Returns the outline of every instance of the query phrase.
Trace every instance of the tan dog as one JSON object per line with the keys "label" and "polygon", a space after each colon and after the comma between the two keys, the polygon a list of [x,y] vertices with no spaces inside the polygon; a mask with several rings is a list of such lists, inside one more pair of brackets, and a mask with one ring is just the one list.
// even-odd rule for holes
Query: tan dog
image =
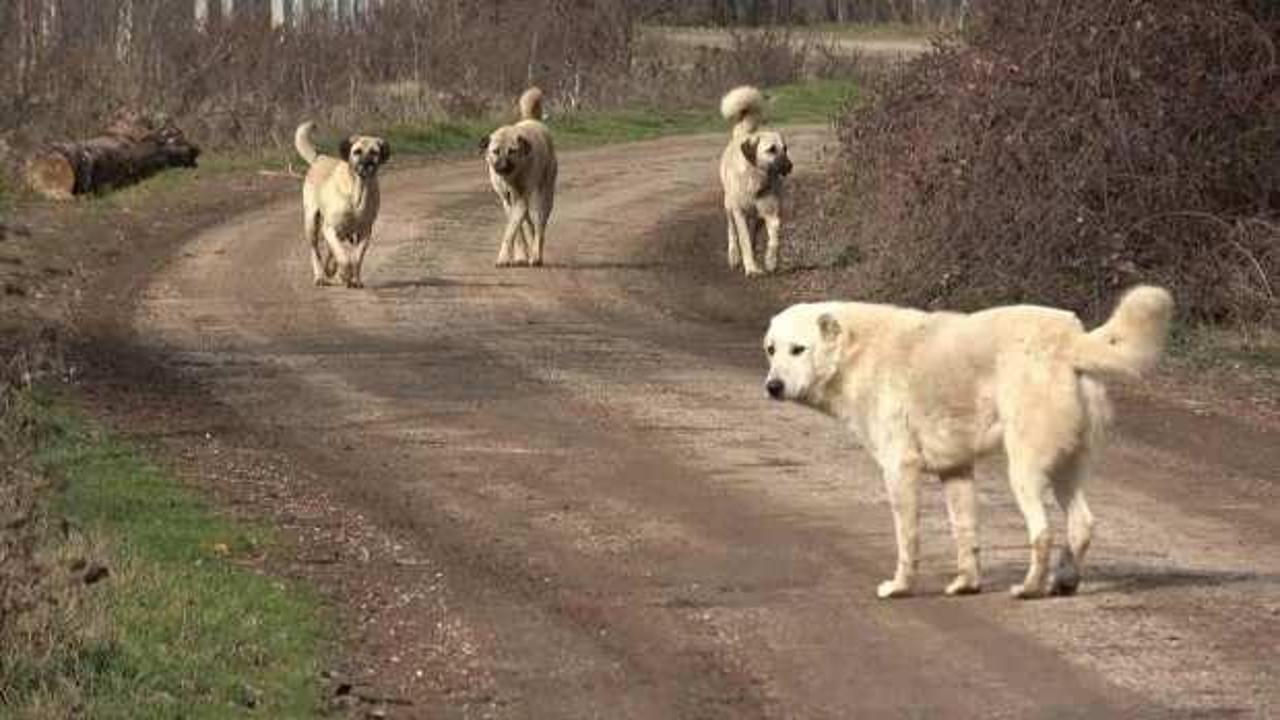
{"label": "tan dog", "polygon": [[542,92],[537,88],[529,88],[519,99],[520,120],[516,124],[501,127],[480,141],[480,147],[484,152],[492,186],[502,202],[507,218],[496,263],[498,267],[525,264],[539,267],[543,262],[545,230],[553,208],[558,166],[550,132],[542,121]]}
{"label": "tan dog", "polygon": [[[1072,312],[1034,306],[1001,307],[967,315],[849,302],[795,304],[772,319],[764,343],[771,364],[765,388],[772,399],[796,401],[837,418],[850,427],[881,468],[894,516],[898,556],[896,574],[877,588],[882,599],[911,593],[918,559],[918,495],[922,474],[934,474],[942,480],[957,549],[958,574],[946,594],[980,591],[973,467],[979,456],[1002,448],[1007,455],[1009,482],[1026,523],[1031,546],[1030,566],[1024,581],[1011,589],[1016,598],[1038,597],[1049,591],[1069,595],[1076,590],[1094,522],[1083,493],[1091,458],[1111,417],[1103,378],[1135,377],[1153,367],[1163,352],[1174,304],[1167,290],[1140,285],[1124,295],[1108,322],[1089,333]],[[1068,541],[1051,578],[1048,573],[1051,536],[1041,496],[1050,487],[1066,514]]]}
{"label": "tan dog", "polygon": [[730,268],[743,267],[748,277],[762,274],[754,255],[754,240],[763,225],[768,237],[765,255],[765,269],[771,273],[777,271],[781,229],[782,180],[793,170],[785,141],[779,132],[760,130],[765,100],[763,94],[754,87],[744,86],[730,91],[721,100],[721,112],[724,118],[734,123],[730,140],[721,157],[720,174],[724,195],[728,243],[728,263]]}
{"label": "tan dog", "polygon": [[[380,196],[377,175],[379,168],[390,159],[390,145],[380,137],[352,136],[340,142],[339,158],[319,155],[311,138],[315,123],[306,121],[295,132],[295,149],[310,166],[303,184],[304,233],[312,252],[313,280],[316,285],[325,285],[335,276],[349,288],[363,287],[361,268],[371,240],[371,232],[379,210]],[[322,251],[321,239],[326,245]]]}

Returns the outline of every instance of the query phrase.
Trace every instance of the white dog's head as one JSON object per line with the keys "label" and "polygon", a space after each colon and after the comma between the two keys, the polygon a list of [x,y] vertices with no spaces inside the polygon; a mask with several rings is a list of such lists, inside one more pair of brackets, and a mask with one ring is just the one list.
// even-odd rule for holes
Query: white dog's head
{"label": "white dog's head", "polygon": [[765,385],[766,393],[775,400],[789,400],[813,406],[824,406],[828,387],[838,374],[847,349],[848,333],[838,320],[836,313],[837,303],[804,303],[791,306],[773,318],[764,339],[764,347],[770,366]]}
{"label": "white dog's head", "polygon": [[771,176],[788,176],[794,167],[789,157],[785,140],[780,133],[772,131],[761,131],[746,137],[740,144],[740,148],[745,158],[755,167]]}

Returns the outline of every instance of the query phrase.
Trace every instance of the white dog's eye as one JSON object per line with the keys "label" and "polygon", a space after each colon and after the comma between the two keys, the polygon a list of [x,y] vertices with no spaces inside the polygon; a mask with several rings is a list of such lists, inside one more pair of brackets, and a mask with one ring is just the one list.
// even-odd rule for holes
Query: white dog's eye
{"label": "white dog's eye", "polygon": [[806,350],[805,346],[797,345],[793,345],[791,348],[791,356],[797,356],[801,354]]}
{"label": "white dog's eye", "polygon": [[766,347],[766,352],[768,356],[773,356],[775,351],[775,347],[772,345],[770,345]]}

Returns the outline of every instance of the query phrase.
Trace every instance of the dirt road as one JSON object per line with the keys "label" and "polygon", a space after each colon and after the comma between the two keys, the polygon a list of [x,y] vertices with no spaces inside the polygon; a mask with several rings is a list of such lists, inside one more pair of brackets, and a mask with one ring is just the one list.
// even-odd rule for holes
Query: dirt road
{"label": "dirt road", "polygon": [[[873,597],[894,562],[890,520],[871,461],[827,419],[765,400],[759,333],[777,303],[770,281],[752,284],[720,268],[724,240],[701,209],[715,207],[715,162],[722,139],[710,135],[562,154],[560,196],[542,270],[493,268],[501,215],[478,159],[395,173],[384,180],[384,206],[362,291],[312,287],[294,200],[238,217],[192,239],[169,264],[146,279],[131,319],[144,351],[168,371],[198,382],[249,436],[267,438],[292,459],[287,497],[263,496],[263,505],[323,498],[338,533],[356,526],[382,539],[375,554],[342,558],[350,573],[378,584],[343,599],[355,625],[353,647],[403,717],[648,718],[1057,717],[1264,716],[1280,712],[1280,437],[1267,431],[1135,400],[1090,498],[1101,525],[1082,593],[1074,598],[1015,603],[1004,591],[1025,569],[1024,533],[997,467],[980,479],[987,593],[962,600],[942,598],[952,555],[939,490],[926,492],[922,597],[887,603]],[[800,167],[813,155],[822,135],[808,130],[793,137]]]}

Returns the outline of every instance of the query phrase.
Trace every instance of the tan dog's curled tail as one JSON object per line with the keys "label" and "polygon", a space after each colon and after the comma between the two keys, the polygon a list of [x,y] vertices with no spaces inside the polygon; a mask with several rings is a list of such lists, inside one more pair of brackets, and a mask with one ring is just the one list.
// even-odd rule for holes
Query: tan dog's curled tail
{"label": "tan dog's curled tail", "polygon": [[1167,290],[1152,286],[1136,286],[1125,293],[1107,322],[1100,327],[1080,337],[1073,348],[1073,364],[1079,371],[1090,374],[1136,378],[1153,368],[1164,352],[1174,309],[1173,298]]}
{"label": "tan dog's curled tail", "polygon": [[307,121],[298,126],[295,132],[295,148],[299,154],[309,165],[314,164],[319,155],[312,140],[311,136],[316,124],[311,121]]}
{"label": "tan dog's curled tail", "polygon": [[761,125],[766,100],[763,94],[756,88],[752,86],[740,86],[730,91],[722,97],[720,107],[721,113],[724,118],[734,124],[734,136],[753,132]]}
{"label": "tan dog's curled tail", "polygon": [[543,93],[538,87],[531,87],[524,92],[519,99],[518,106],[521,120],[543,120]]}

